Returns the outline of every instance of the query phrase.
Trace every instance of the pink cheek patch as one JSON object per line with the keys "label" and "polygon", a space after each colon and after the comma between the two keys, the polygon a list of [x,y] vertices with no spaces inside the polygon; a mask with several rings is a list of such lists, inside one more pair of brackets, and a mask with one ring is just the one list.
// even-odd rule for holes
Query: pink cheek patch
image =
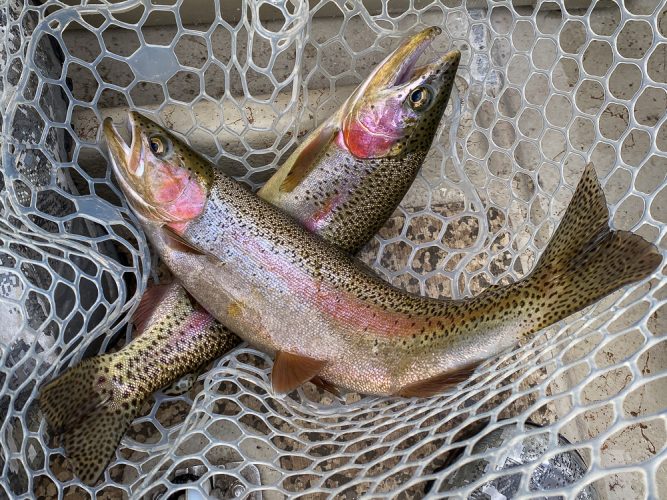
{"label": "pink cheek patch", "polygon": [[392,139],[386,137],[373,135],[361,124],[355,121],[348,123],[343,132],[345,143],[350,152],[358,158],[374,158],[382,156],[390,149],[393,143]]}
{"label": "pink cheek patch", "polygon": [[189,180],[180,194],[177,199],[166,208],[169,214],[177,221],[189,221],[199,216],[203,212],[206,202],[206,193],[202,186],[193,180]]}
{"label": "pink cheek patch", "polygon": [[359,158],[375,158],[385,156],[391,149],[403,136],[403,111],[401,106],[391,102],[392,105],[376,105],[371,109],[368,105],[355,113],[350,114],[343,125],[343,132],[345,143],[350,152]]}
{"label": "pink cheek patch", "polygon": [[197,180],[191,177],[187,169],[154,158],[152,163],[147,165],[145,178],[152,201],[160,211],[168,225],[180,234],[191,220],[199,216],[203,212],[207,199],[207,191]]}
{"label": "pink cheek patch", "polygon": [[189,180],[186,172],[176,172],[168,166],[163,164],[155,166],[153,170],[154,174],[151,177],[151,190],[154,200],[159,203],[167,203],[172,201],[179,197],[186,187]]}

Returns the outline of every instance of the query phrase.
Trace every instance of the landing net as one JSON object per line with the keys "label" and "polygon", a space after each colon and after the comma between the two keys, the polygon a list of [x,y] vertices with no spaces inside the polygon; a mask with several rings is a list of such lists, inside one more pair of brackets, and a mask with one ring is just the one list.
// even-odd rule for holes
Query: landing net
{"label": "landing net", "polygon": [[127,322],[151,276],[161,277],[136,221],[112,179],[100,125],[106,115],[119,119],[127,107],[138,109],[176,132],[227,172],[257,189],[311,129],[331,114],[404,35],[433,24],[444,28],[427,57],[455,47],[464,54],[452,99],[429,158],[400,208],[360,256],[397,286],[435,298],[474,296],[490,284],[515,281],[532,268],[560,220],[586,162],[593,161],[609,202],[614,228],[634,230],[666,251],[667,173],[667,18],[664,1],[550,2],[430,1],[376,2],[278,0],[75,3],[48,0],[40,5],[11,0],[1,6],[2,114],[2,173],[0,177],[0,497],[161,497],[186,488],[221,497],[242,494],[270,498],[296,495],[406,498],[427,495],[481,498],[635,498],[667,496],[667,280],[661,268],[650,280],[623,290],[539,334],[531,342],[488,362],[456,393],[420,400],[348,396],[338,400],[309,386],[285,398],[270,393],[271,358],[245,345],[218,360],[189,393],[176,397],[157,393],[131,428],[98,486],[83,486],[66,467],[62,449],[49,436],[35,404],[39,385],[86,356],[117,348],[133,336]]}

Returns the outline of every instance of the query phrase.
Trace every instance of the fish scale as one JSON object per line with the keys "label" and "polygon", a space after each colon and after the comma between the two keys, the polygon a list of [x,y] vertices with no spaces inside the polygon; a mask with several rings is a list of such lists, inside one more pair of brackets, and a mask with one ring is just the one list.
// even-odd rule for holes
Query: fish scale
{"label": "fish scale", "polygon": [[[246,341],[276,356],[271,379],[275,391],[288,391],[317,376],[332,385],[359,392],[382,395],[429,396],[450,389],[469,377],[478,365],[541,329],[581,309],[625,285],[648,277],[662,260],[655,247],[634,233],[609,230],[609,213],[592,164],[587,166],[560,225],[536,267],[524,280],[505,286],[495,286],[471,299],[440,301],[406,293],[386,283],[339,248],[305,229],[301,223],[198,158],[196,168],[181,165],[185,145],[160,127],[134,112],[131,117],[132,147],[121,143],[109,122],[105,122],[119,182],[154,248],[182,284],[207,311]],[[299,166],[298,176],[284,176],[278,188],[291,193],[313,174]],[[353,145],[363,155],[388,147],[383,138]],[[320,158],[311,151],[301,152],[308,158]],[[332,132],[340,141],[341,131]]]}

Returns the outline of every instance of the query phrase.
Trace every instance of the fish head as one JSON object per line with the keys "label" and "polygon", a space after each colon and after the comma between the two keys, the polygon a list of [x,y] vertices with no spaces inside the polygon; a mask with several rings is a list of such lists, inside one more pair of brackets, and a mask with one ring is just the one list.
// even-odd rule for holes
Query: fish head
{"label": "fish head", "polygon": [[341,127],[344,145],[356,158],[373,159],[385,157],[397,157],[416,150],[427,151],[434,137],[450,96],[461,55],[458,50],[452,50],[428,64],[417,67],[417,61],[441,30],[432,26],[407,39],[381,63],[369,77],[355,92],[345,106]]}
{"label": "fish head", "polygon": [[103,128],[112,161],[113,170],[119,183],[131,206],[139,216],[162,225],[166,224],[175,229],[179,229],[203,213],[214,178],[213,166],[194,152],[183,142],[153,121],[138,113],[130,111],[128,117],[131,140],[129,146],[124,140],[114,126],[110,117],[104,121]]}

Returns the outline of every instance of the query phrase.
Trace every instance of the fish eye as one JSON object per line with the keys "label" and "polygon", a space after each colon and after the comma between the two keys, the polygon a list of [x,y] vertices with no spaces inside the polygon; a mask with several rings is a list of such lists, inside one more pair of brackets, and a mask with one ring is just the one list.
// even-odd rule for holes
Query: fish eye
{"label": "fish eye", "polygon": [[410,106],[415,110],[419,110],[423,109],[429,105],[431,101],[432,95],[431,90],[426,87],[418,87],[410,93],[408,98]]}
{"label": "fish eye", "polygon": [[159,136],[153,136],[149,138],[149,146],[153,154],[157,156],[163,156],[167,153],[168,147],[167,141],[163,138]]}

